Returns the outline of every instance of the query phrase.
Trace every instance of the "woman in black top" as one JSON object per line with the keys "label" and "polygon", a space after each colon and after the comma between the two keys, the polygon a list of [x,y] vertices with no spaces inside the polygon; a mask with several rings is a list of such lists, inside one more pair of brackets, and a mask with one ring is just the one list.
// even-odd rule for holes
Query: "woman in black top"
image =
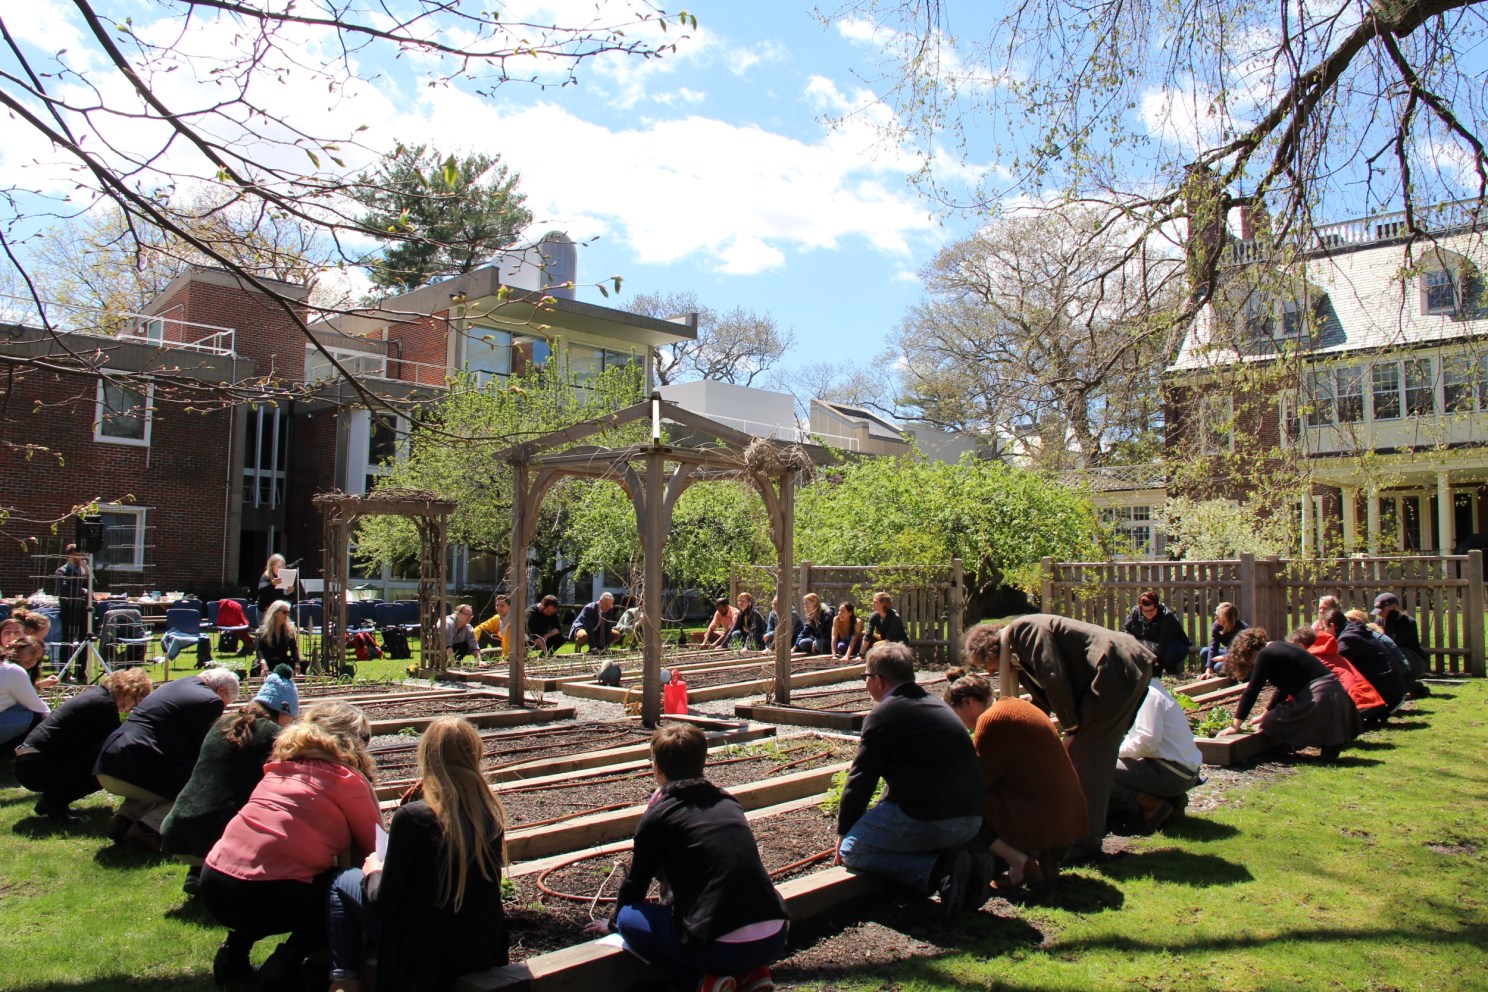
{"label": "woman in black top", "polygon": [[121,714],[129,713],[153,689],[149,676],[143,667],[116,671],[64,703],[31,731],[17,751],[14,770],[20,785],[41,795],[35,807],[36,814],[67,822],[77,817],[69,804],[100,789],[92,770],[105,740],[119,727]]}
{"label": "woman in black top", "polygon": [[296,676],[301,673],[301,660],[298,648],[298,635],[289,617],[289,603],[282,600],[271,603],[265,614],[257,638],[257,670],[262,676],[281,665],[289,665]]}
{"label": "woman in black top", "polygon": [[273,554],[267,561],[264,573],[260,577],[255,596],[255,601],[261,615],[266,611],[273,602],[281,600],[287,601],[291,596],[277,585],[279,569],[286,564],[283,555]]}
{"label": "woman in black top", "polygon": [[333,987],[344,990],[359,988],[361,963],[366,951],[377,951],[377,988],[389,992],[439,992],[452,989],[459,974],[505,965],[508,961],[508,937],[502,908],[501,871],[504,864],[504,812],[481,775],[482,741],[472,724],[456,716],[436,719],[420,738],[418,755],[421,780],[392,818],[384,860],[373,853],[360,869],[349,869],[337,876],[330,893],[329,931]]}
{"label": "woman in black top", "polygon": [[1236,678],[1250,681],[1237,706],[1233,724],[1219,735],[1238,734],[1265,684],[1275,688],[1267,710],[1257,720],[1258,729],[1266,735],[1295,748],[1319,746],[1326,761],[1336,758],[1342,746],[1353,740],[1361,730],[1357,708],[1332,671],[1309,652],[1294,644],[1270,640],[1264,628],[1250,628],[1237,634],[1226,657],[1226,665]]}

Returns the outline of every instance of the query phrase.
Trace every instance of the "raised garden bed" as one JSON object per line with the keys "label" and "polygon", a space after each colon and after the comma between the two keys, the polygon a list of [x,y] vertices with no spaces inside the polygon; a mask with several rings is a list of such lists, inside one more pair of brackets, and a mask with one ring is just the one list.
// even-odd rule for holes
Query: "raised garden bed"
{"label": "raised garden bed", "polygon": [[452,715],[463,717],[478,727],[503,727],[572,719],[574,715],[573,707],[542,706],[522,707],[514,706],[495,694],[466,692],[454,695],[368,702],[358,705],[371,722],[373,736],[395,734],[408,729],[420,731],[438,717]]}
{"label": "raised garden bed", "polygon": [[[790,705],[783,705],[767,700],[735,705],[735,714],[742,718],[764,722],[813,727],[840,732],[858,732],[874,704],[860,677],[853,681],[822,689],[792,693]],[[940,694],[947,684],[944,676],[923,672],[918,683],[932,694]],[[994,693],[997,680],[993,675]]]}
{"label": "raised garden bed", "polygon": [[[714,669],[690,669],[680,665],[670,667],[680,668],[687,683],[689,701],[704,702],[750,694],[768,689],[774,682],[774,661],[756,654],[751,661]],[[831,684],[862,673],[861,663],[847,663],[829,656],[793,657],[790,684],[792,689]],[[617,702],[634,701],[640,690],[640,677],[637,672],[623,677],[621,687],[604,686],[594,682],[571,683],[563,687],[564,694]]]}
{"label": "raised garden bed", "polygon": [[[528,690],[555,691],[575,682],[589,682],[604,663],[614,661],[627,671],[638,672],[643,664],[643,654],[637,650],[625,650],[592,655],[586,654],[563,655],[542,659],[528,658],[525,674]],[[689,672],[698,671],[769,659],[757,651],[720,651],[688,649],[681,651],[668,651],[663,655],[662,668],[682,667]],[[486,667],[447,669],[441,677],[453,680],[503,687],[509,684],[508,662],[504,659],[498,662],[493,659]]]}
{"label": "raised garden bed", "polygon": [[[636,719],[613,721],[564,722],[482,734],[484,748],[483,773],[491,782],[526,781],[589,769],[648,760],[651,733]],[[371,751],[378,762],[379,798],[397,798],[416,777],[416,740],[405,743],[380,745]],[[684,720],[700,727],[708,735],[710,748],[748,742],[775,735],[773,727],[699,718],[667,717],[663,721]]]}
{"label": "raised garden bed", "polygon": [[[513,894],[506,904],[506,918],[512,944],[511,957],[514,962],[588,941],[582,928],[594,918],[605,918],[613,909],[613,895],[629,866],[628,844],[619,848],[516,866],[511,873]],[[815,797],[752,813],[751,821],[764,865],[778,884],[829,866],[836,842],[835,817],[820,810]]]}

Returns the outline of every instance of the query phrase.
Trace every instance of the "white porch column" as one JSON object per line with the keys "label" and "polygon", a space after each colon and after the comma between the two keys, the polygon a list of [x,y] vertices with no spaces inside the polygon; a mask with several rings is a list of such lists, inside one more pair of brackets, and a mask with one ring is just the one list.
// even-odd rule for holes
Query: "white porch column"
{"label": "white porch column", "polygon": [[1374,483],[1370,482],[1366,488],[1366,543],[1368,554],[1374,556],[1379,554],[1380,536],[1380,522],[1378,489]]}
{"label": "white porch column", "polygon": [[1419,504],[1418,529],[1418,546],[1422,551],[1431,546],[1432,536],[1430,532],[1429,507],[1430,499],[1429,495],[1422,493]]}
{"label": "white porch column", "polygon": [[1451,554],[1454,544],[1453,526],[1454,522],[1454,511],[1448,473],[1444,471],[1437,473],[1438,548],[1437,553],[1441,555]]}
{"label": "white porch column", "polygon": [[1341,507],[1344,549],[1342,554],[1346,555],[1353,554],[1357,549],[1358,544],[1357,525],[1357,506],[1358,488],[1341,488]]}
{"label": "white porch column", "polygon": [[1316,531],[1313,498],[1310,484],[1304,488],[1302,497],[1301,518],[1301,554],[1304,559],[1311,556],[1317,551],[1314,547]]}

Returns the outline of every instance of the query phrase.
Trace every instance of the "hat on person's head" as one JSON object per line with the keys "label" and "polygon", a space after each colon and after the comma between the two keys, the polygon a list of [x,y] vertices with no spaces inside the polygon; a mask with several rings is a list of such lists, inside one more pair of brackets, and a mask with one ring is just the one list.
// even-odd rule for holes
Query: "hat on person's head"
{"label": "hat on person's head", "polygon": [[1387,592],[1379,594],[1374,603],[1374,607],[1370,614],[1374,616],[1379,616],[1384,609],[1388,607],[1399,607],[1400,603],[1399,597],[1392,593]]}
{"label": "hat on person's head", "polygon": [[263,685],[253,700],[259,703],[274,714],[285,713],[297,719],[299,712],[299,698],[297,689],[293,682],[293,671],[286,666],[279,666],[266,677]]}

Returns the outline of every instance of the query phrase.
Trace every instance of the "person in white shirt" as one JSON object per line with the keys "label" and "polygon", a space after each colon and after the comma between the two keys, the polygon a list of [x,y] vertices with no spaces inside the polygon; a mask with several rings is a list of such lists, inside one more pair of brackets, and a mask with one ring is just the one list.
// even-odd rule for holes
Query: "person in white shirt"
{"label": "person in white shirt", "polygon": [[1160,680],[1154,679],[1149,684],[1146,696],[1119,749],[1109,808],[1111,814],[1141,819],[1143,831],[1154,832],[1187,803],[1187,792],[1201,781],[1202,758],[1186,715]]}
{"label": "person in white shirt", "polygon": [[446,661],[457,661],[470,656],[479,657],[479,647],[475,631],[471,624],[474,613],[473,608],[467,605],[461,605],[452,613],[446,616],[441,623],[444,642]]}
{"label": "person in white shirt", "polygon": [[[19,744],[34,726],[50,714],[49,705],[40,698],[30,672],[40,661],[44,654],[44,649],[40,641],[31,637],[20,637],[7,650],[7,656],[0,660],[0,746]],[[56,683],[54,676],[42,681],[44,688]]]}

